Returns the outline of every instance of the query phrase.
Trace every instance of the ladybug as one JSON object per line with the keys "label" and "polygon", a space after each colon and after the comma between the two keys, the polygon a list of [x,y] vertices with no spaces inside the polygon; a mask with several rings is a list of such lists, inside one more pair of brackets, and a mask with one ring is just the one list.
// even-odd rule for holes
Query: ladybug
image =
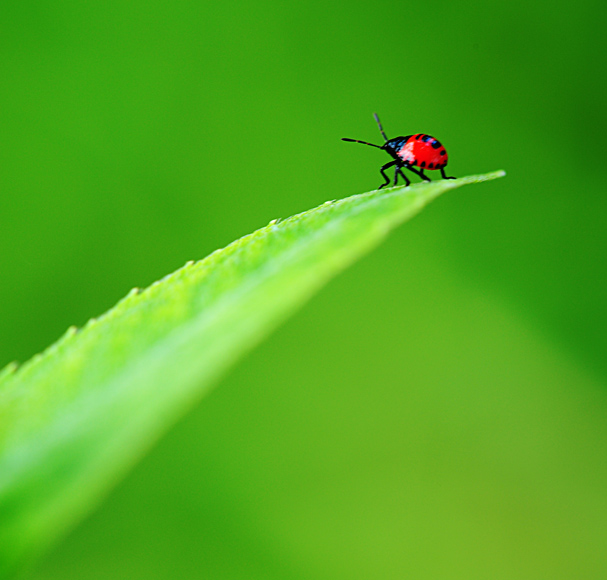
{"label": "ladybug", "polygon": [[[394,186],[396,187],[399,173],[404,178],[407,187],[411,182],[401,169],[406,168],[420,176],[424,181],[431,181],[424,173],[424,169],[440,170],[443,179],[456,179],[446,176],[444,169],[448,162],[448,156],[446,150],[438,140],[427,134],[418,134],[398,137],[388,140],[382,127],[378,115],[374,112],[374,117],[386,144],[381,146],[354,139],[341,138],[345,141],[365,144],[385,150],[394,160],[382,166],[380,172],[386,181],[378,187],[378,190],[390,184],[390,179],[385,173],[386,169],[395,166]],[[418,166],[419,170],[413,167]]]}

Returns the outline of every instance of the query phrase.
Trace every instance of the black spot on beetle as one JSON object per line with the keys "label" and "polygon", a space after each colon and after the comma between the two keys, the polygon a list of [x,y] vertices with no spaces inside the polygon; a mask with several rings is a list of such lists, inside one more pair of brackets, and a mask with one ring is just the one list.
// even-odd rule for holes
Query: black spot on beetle
{"label": "black spot on beetle", "polygon": [[444,149],[440,151],[440,155],[442,156],[446,155],[446,149],[445,151]]}
{"label": "black spot on beetle", "polygon": [[422,161],[420,167],[425,168],[426,166],[426,162],[424,161]]}
{"label": "black spot on beetle", "polygon": [[434,149],[439,149],[437,148],[441,147],[441,143],[437,140],[434,140],[431,144]]}
{"label": "black spot on beetle", "polygon": [[423,143],[424,142],[427,142],[433,139],[432,138],[432,137],[428,135],[424,135],[422,138]]}
{"label": "black spot on beetle", "polygon": [[420,138],[421,136],[422,138],[422,134],[419,134],[415,135],[415,140],[419,140]]}
{"label": "black spot on beetle", "polygon": [[429,169],[434,169],[434,163],[430,163],[428,166]]}

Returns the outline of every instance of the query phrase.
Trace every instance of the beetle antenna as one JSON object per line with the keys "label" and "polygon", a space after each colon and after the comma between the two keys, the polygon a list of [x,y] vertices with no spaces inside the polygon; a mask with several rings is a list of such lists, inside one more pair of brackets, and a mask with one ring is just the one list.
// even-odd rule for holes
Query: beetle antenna
{"label": "beetle antenna", "polygon": [[384,131],[377,113],[373,113],[374,117],[379,127],[381,133],[385,141],[388,142],[388,139]]}
{"label": "beetle antenna", "polygon": [[347,138],[342,138],[343,142],[344,141],[359,143],[365,144],[371,146],[378,148],[384,148],[381,146],[377,145],[362,141],[358,140],[351,139]]}

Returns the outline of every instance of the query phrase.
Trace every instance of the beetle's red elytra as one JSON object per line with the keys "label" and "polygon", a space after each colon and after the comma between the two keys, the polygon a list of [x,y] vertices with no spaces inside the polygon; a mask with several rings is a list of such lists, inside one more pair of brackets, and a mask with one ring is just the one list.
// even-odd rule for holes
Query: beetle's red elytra
{"label": "beetle's red elytra", "polygon": [[[394,185],[397,185],[398,175],[402,176],[408,186],[411,182],[402,170],[405,168],[415,173],[426,181],[431,181],[424,172],[425,169],[434,170],[440,170],[443,179],[456,179],[446,175],[444,169],[448,162],[448,155],[444,146],[436,139],[429,135],[421,133],[412,135],[397,137],[389,140],[386,136],[378,116],[373,114],[385,142],[382,146],[347,138],[341,140],[352,142],[361,143],[385,150],[394,160],[382,166],[380,172],[386,181],[378,187],[380,189],[390,184],[390,179],[385,173],[386,169],[395,166]],[[421,169],[415,169],[415,165]]]}

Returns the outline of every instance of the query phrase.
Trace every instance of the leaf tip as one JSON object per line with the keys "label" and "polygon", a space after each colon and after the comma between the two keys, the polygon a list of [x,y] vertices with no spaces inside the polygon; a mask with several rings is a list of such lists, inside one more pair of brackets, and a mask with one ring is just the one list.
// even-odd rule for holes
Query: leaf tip
{"label": "leaf tip", "polygon": [[499,178],[503,177],[507,175],[505,170],[501,169],[503,170],[497,170],[493,172],[485,174],[484,176],[480,176],[485,178],[485,180],[490,180]]}

